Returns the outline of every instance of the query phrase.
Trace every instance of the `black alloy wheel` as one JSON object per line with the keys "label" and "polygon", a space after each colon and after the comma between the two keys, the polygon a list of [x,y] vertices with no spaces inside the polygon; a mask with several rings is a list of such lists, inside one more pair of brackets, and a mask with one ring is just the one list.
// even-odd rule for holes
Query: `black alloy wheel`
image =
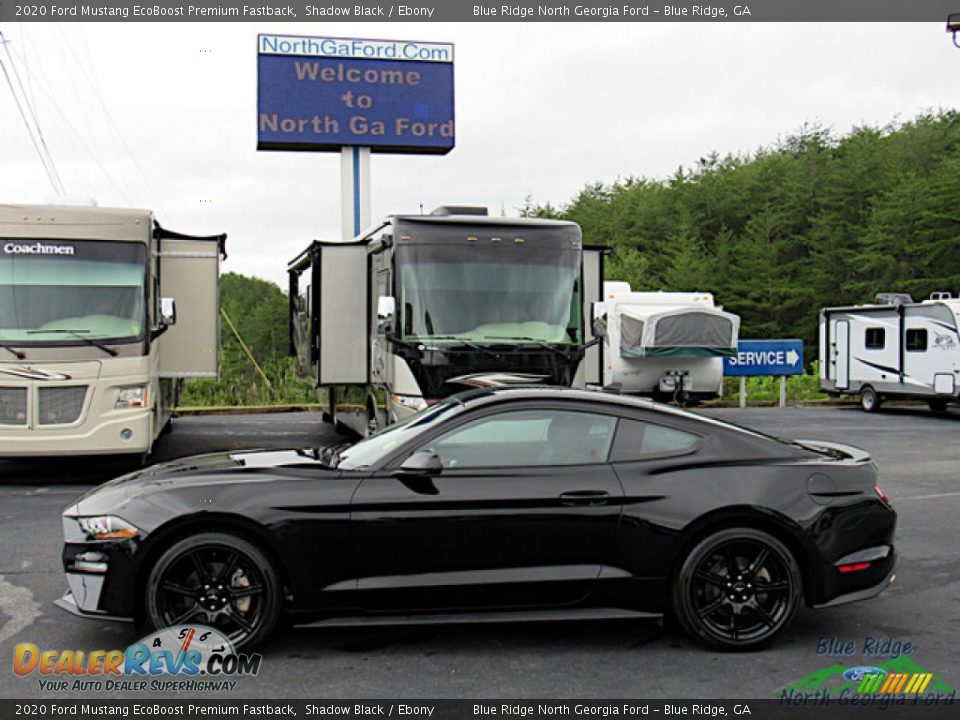
{"label": "black alloy wheel", "polygon": [[145,600],[147,621],[155,629],[191,623],[196,623],[216,628],[229,638],[237,649],[253,646],[263,641],[276,624],[281,611],[280,586],[276,573],[261,550],[246,540],[226,533],[204,533],[189,537],[175,544],[163,553],[149,573]]}
{"label": "black alloy wheel", "polygon": [[677,576],[673,586],[674,609],[683,627],[691,634],[712,647],[725,650],[749,650],[765,646],[789,624],[801,596],[801,579],[795,558],[781,542],[769,534],[750,528],[732,528],[717,532],[700,542],[688,555]]}

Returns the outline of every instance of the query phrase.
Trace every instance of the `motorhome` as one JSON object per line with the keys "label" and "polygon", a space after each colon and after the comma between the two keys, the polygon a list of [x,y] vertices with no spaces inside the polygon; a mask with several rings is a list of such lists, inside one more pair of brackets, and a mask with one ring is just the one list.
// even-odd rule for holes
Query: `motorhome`
{"label": "motorhome", "polygon": [[713,294],[705,292],[633,292],[627,282],[605,282],[603,307],[607,320],[605,343],[603,383],[624,393],[647,395],[684,402],[700,401],[721,395],[723,384],[723,357],[736,354],[740,317],[715,306]]}
{"label": "motorhome", "polygon": [[145,459],[161,431],[168,427],[184,378],[218,377],[218,304],[219,262],[225,251],[225,235],[198,238],[161,228],[148,210],[64,206],[0,205],[0,457],[121,454]]}
{"label": "motorhome", "polygon": [[[604,248],[584,248],[579,226],[571,222],[534,218],[490,217],[484,208],[442,207],[427,215],[393,215],[351,242],[315,242],[289,264],[291,353],[297,355],[300,367],[327,393],[330,417],[364,434],[399,420],[441,398],[473,386],[526,383],[584,386],[600,383],[601,351],[591,332],[592,306],[601,299]],[[359,419],[337,409],[349,386],[359,389]]]}
{"label": "motorhome", "polygon": [[884,400],[897,398],[925,400],[934,412],[943,412],[948,404],[957,400],[960,371],[960,336],[958,332],[960,301],[946,292],[939,292],[920,302],[914,302],[908,294],[879,293],[874,304],[822,308],[819,319],[819,352],[821,389],[832,395],[850,394],[859,395],[862,409],[871,412],[878,410]]}

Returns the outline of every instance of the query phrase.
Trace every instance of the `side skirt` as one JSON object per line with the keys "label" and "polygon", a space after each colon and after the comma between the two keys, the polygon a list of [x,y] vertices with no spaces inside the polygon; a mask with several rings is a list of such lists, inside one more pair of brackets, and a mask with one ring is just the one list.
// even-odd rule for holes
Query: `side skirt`
{"label": "side skirt", "polygon": [[400,615],[373,615],[329,618],[305,623],[294,623],[300,627],[344,627],[367,626],[492,623],[578,620],[627,619],[662,619],[663,615],[658,613],[615,608],[573,608],[563,609],[460,613],[431,613]]}

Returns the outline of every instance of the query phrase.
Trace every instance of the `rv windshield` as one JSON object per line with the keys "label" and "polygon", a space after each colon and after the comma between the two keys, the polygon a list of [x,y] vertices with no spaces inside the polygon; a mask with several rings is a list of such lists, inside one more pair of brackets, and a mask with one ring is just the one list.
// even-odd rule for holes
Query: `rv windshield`
{"label": "rv windshield", "polygon": [[132,339],[142,336],[145,323],[145,289],[146,248],[144,244],[124,242],[0,239],[0,339],[31,343],[79,343],[93,339]]}
{"label": "rv windshield", "polygon": [[520,344],[525,343],[580,344],[582,340],[580,297],[580,254],[578,250],[557,248],[541,249],[507,246],[452,247],[448,245],[420,245],[398,249],[402,336],[407,341],[467,342],[493,344]]}

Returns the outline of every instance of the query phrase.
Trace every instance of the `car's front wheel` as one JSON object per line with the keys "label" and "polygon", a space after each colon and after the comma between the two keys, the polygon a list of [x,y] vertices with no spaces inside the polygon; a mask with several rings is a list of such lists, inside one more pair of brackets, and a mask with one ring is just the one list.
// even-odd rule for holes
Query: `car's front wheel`
{"label": "car's front wheel", "polygon": [[202,624],[218,629],[231,640],[236,648],[249,648],[263,641],[275,626],[281,612],[281,590],[277,574],[262,551],[249,541],[231,534],[213,532],[193,535],[174,544],[161,555],[149,572],[145,594],[145,615],[150,627],[157,629],[192,623]]}
{"label": "car's front wheel", "polygon": [[730,528],[712,534],[696,545],[686,557],[673,583],[673,600],[674,610],[682,626],[692,635],[712,647],[725,650],[747,650],[759,648],[773,640],[790,622],[801,596],[801,577],[796,561],[788,549],[772,535],[752,528]]}

